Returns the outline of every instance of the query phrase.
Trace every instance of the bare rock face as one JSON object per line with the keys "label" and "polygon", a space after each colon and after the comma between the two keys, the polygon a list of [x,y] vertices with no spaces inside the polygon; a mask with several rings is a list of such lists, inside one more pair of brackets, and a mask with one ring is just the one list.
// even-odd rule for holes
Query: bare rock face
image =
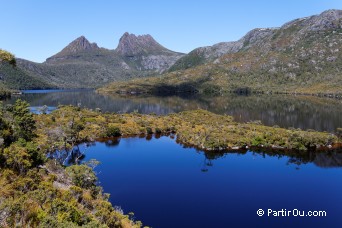
{"label": "bare rock face", "polygon": [[156,55],[142,56],[141,65],[143,66],[144,70],[154,70],[158,73],[162,73],[163,72],[172,66],[182,55],[180,54],[176,54],[174,55]]}
{"label": "bare rock face", "polygon": [[130,57],[138,55],[146,55],[152,53],[161,53],[165,52],[170,53],[168,52],[173,52],[165,48],[157,42],[154,39],[151,35],[141,35],[137,36],[133,34],[126,33],[120,38],[118,46],[115,51],[124,56]]}
{"label": "bare rock face", "polygon": [[306,19],[303,23],[304,27],[301,32],[308,31],[318,31],[328,29],[341,29],[342,27],[342,10],[329,10],[325,11],[319,15],[312,16]]}
{"label": "bare rock face", "polygon": [[83,36],[80,37],[73,41],[59,53],[66,53],[64,54],[71,53],[76,53],[80,51],[90,50],[99,49],[99,48],[96,43],[91,43]]}
{"label": "bare rock face", "polygon": [[264,39],[268,38],[274,34],[274,32],[278,30],[280,28],[256,28],[247,33],[244,37],[240,39],[241,40],[239,41],[244,43],[244,48],[248,48],[253,46],[262,45],[264,44]]}
{"label": "bare rock face", "polygon": [[215,59],[225,54],[230,53],[234,53],[239,51],[243,46],[243,42],[237,41],[235,42],[223,42],[216,44],[212,46],[201,47],[194,50],[195,53],[202,56],[206,59]]}
{"label": "bare rock face", "polygon": [[83,36],[81,36],[73,41],[58,53],[55,55],[51,57],[46,60],[48,62],[52,62],[57,60],[66,59],[70,56],[76,54],[80,52],[89,51],[100,49],[96,43],[91,43]]}
{"label": "bare rock face", "polygon": [[138,35],[130,34],[126,32],[120,39],[117,47],[114,51],[127,60],[125,61],[135,62],[138,70],[148,70],[153,71],[157,73],[162,73],[174,64],[178,59],[184,55],[184,54],[171,51],[167,49],[161,45],[150,35]]}

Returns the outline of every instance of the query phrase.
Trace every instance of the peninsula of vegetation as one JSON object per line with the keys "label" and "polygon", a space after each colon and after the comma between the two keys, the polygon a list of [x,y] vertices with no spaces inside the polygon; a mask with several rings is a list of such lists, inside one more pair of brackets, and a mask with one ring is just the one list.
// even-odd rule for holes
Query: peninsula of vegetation
{"label": "peninsula of vegetation", "polygon": [[[46,138],[51,139],[51,134],[41,135],[42,128],[46,123],[41,122],[40,118],[30,113],[26,102],[18,100],[14,106],[0,107],[0,223],[0,227],[95,227],[141,227],[141,223],[130,220],[128,216],[124,215],[120,208],[114,208],[108,200],[109,195],[103,193],[102,188],[96,185],[97,178],[92,168],[97,163],[70,166],[65,168],[55,160],[47,159],[47,152],[53,150],[53,146],[47,144]],[[78,125],[69,125],[71,122],[64,124],[60,136],[66,140],[72,140],[77,130],[81,130]],[[71,141],[65,141],[66,145]],[[53,116],[49,117],[52,122]]]}

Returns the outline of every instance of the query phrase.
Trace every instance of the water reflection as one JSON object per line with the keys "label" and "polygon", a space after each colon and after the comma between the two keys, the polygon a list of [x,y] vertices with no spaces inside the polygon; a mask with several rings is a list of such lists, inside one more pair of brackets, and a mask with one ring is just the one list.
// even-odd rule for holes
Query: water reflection
{"label": "water reflection", "polygon": [[[246,122],[254,120],[261,120],[261,122],[269,126],[291,127],[305,129],[314,129],[320,131],[325,131],[334,132],[337,127],[342,127],[342,100],[315,97],[276,95],[262,95],[240,96],[230,94],[223,96],[214,97],[210,96],[191,95],[158,97],[152,96],[145,97],[133,96],[129,97],[115,96],[106,96],[98,94],[92,90],[70,90],[62,92],[30,93],[23,94],[20,98],[26,100],[34,107],[39,107],[46,105],[51,108],[56,107],[61,104],[66,105],[74,105],[94,109],[98,108],[105,112],[112,112],[123,113],[136,111],[140,113],[154,113],[162,115],[188,110],[198,109],[201,108],[219,114],[226,114],[234,116],[235,120],[242,122]],[[4,103],[14,103],[17,97],[14,97]]]}
{"label": "water reflection", "polygon": [[[225,159],[229,159],[229,156],[234,155],[238,155],[243,156],[250,153],[253,156],[258,156],[264,158],[270,157],[281,158],[286,158],[287,160],[286,165],[294,165],[298,167],[301,165],[312,163],[319,167],[326,168],[333,167],[331,168],[342,167],[342,150],[339,149],[321,152],[315,151],[305,151],[301,152],[297,151],[283,150],[279,151],[273,150],[248,150],[228,151],[224,152],[220,151],[205,151],[197,150],[198,153],[203,155],[203,162],[200,170],[203,172],[208,172],[213,167],[216,160]],[[121,139],[119,136],[114,138],[106,139],[100,139],[96,142],[84,143],[74,147],[72,150],[65,150],[52,152],[49,156],[64,165],[81,164],[85,159],[86,161],[87,151],[91,147],[96,148],[99,144],[104,144],[109,149],[111,149],[119,146]],[[135,138],[145,139],[146,141],[150,141],[154,138],[159,139],[162,135],[141,135]],[[186,149],[191,147],[182,145],[182,148]],[[173,140],[178,144],[177,140]]]}

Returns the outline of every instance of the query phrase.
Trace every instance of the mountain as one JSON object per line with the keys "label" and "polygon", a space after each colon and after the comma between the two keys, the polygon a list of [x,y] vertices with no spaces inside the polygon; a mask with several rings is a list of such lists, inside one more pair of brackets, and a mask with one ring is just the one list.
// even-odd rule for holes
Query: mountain
{"label": "mountain", "polygon": [[320,14],[291,21],[278,28],[255,29],[249,32],[238,41],[222,43],[208,47],[198,48],[181,58],[163,75],[157,78],[148,78],[132,82],[111,84],[99,91],[106,92],[133,92],[137,93],[141,92],[162,93],[188,92],[221,93],[232,91],[255,91],[264,92],[323,93],[342,94],[342,10],[329,10]]}
{"label": "mountain", "polygon": [[52,56],[46,60],[47,63],[51,63],[70,58],[72,58],[79,53],[82,52],[89,51],[87,52],[95,51],[100,49],[97,45],[96,43],[91,43],[83,36],[80,37],[73,41],[67,46],[58,53]]}
{"label": "mountain", "polygon": [[91,43],[83,36],[77,38],[56,54],[46,59],[45,63],[36,63],[22,59],[17,59],[17,65],[20,70],[34,77],[55,87],[64,88],[92,88],[101,86],[110,82],[117,81],[126,80],[139,77],[144,77],[152,75],[157,75],[164,72],[180,58],[185,54],[171,51],[165,48],[156,41],[149,35],[137,36],[133,34],[125,33],[120,39],[118,46],[115,50],[101,48],[95,43]]}
{"label": "mountain", "polygon": [[118,55],[122,56],[129,65],[134,67],[136,70],[143,71],[154,70],[158,73],[161,73],[167,70],[180,58],[185,55],[184,54],[171,51],[167,49],[154,40],[152,36],[148,35],[144,35],[138,36],[126,32],[120,39],[119,43],[115,51]]}

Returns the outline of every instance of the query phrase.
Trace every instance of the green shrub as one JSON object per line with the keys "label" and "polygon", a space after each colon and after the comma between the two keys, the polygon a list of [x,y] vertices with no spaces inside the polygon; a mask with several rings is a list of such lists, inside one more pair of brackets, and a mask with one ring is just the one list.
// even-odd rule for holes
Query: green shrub
{"label": "green shrub", "polygon": [[120,128],[117,127],[109,126],[107,129],[106,135],[109,137],[116,137],[121,136],[121,132]]}
{"label": "green shrub", "polygon": [[148,127],[146,129],[147,134],[153,134],[153,132],[152,128]]}
{"label": "green shrub", "polygon": [[156,128],[155,130],[156,134],[161,134],[162,132],[163,131],[159,128]]}

